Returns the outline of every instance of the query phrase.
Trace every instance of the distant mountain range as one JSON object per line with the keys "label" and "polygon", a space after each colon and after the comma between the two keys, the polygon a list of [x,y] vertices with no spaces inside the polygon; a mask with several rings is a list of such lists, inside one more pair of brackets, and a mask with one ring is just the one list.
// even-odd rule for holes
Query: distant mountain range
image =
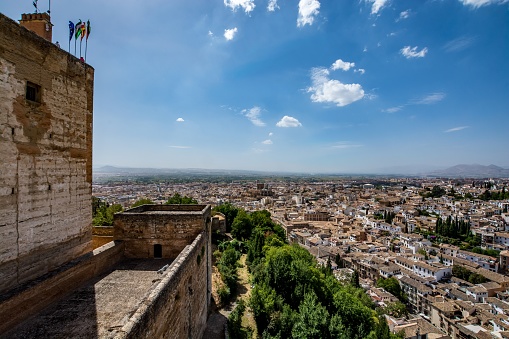
{"label": "distant mountain range", "polygon": [[[107,166],[93,168],[94,175],[105,176],[114,176],[133,175],[137,176],[144,175],[178,175],[205,176],[209,175],[214,176],[263,176],[307,176],[311,174],[307,173],[243,170],[197,169],[198,168],[179,169],[157,168],[135,168]],[[486,166],[477,164],[461,164],[444,169],[416,171],[416,167],[409,170],[406,168],[393,168],[393,172],[389,173],[387,169],[383,171],[385,175],[400,175],[440,177],[455,178],[509,178],[509,169],[493,165]],[[314,173],[313,176],[328,175],[356,175],[355,173],[338,173],[334,174],[330,173]],[[373,173],[374,177],[382,173]],[[359,173],[358,175],[367,175]]]}
{"label": "distant mountain range", "polygon": [[477,164],[468,165],[464,164],[460,164],[443,170],[439,170],[431,172],[427,175],[435,176],[446,177],[458,178],[456,177],[471,178],[509,178],[509,169],[504,168],[494,165],[490,165],[486,166]]}

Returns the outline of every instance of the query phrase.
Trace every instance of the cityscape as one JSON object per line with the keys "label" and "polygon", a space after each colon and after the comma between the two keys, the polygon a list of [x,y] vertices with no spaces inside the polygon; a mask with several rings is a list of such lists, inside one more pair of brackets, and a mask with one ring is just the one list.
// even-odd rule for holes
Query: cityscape
{"label": "cityscape", "polygon": [[401,298],[380,287],[380,279],[396,278],[406,299],[403,309],[388,314],[387,319],[391,332],[405,332],[404,338],[413,338],[417,333],[426,338],[479,338],[504,337],[504,321],[499,317],[509,310],[509,298],[507,294],[509,261],[509,179],[471,178],[395,177],[335,177],[318,176],[305,178],[299,176],[247,178],[233,174],[222,174],[230,177],[226,179],[218,174],[193,179],[191,173],[184,179],[174,176],[153,178],[123,173],[101,173],[93,186],[93,195],[102,200],[128,208],[140,199],[148,199],[155,204],[163,204],[175,194],[192,198],[201,203],[216,206],[230,204],[249,212],[265,210],[269,212],[273,221],[284,228],[287,242],[298,244],[311,253],[319,265],[331,265],[334,275],[340,280],[349,280],[353,272],[358,272],[361,285],[377,308],[389,308],[393,305],[401,305]]}
{"label": "cityscape", "polygon": [[509,154],[508,150],[509,0],[452,0],[407,2],[400,0],[327,1],[321,0],[192,0],[129,2],[91,0],[82,4],[33,0],[0,3],[0,320],[0,338],[22,338],[365,339],[509,339]]}

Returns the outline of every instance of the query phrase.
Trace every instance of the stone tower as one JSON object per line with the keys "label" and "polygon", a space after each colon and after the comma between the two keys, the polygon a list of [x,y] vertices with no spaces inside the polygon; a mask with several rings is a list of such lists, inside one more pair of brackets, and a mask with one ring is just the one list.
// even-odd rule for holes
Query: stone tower
{"label": "stone tower", "polygon": [[0,294],[39,277],[85,253],[91,249],[92,122],[94,69],[51,43],[51,24],[47,13],[24,14],[20,25],[0,13]]}

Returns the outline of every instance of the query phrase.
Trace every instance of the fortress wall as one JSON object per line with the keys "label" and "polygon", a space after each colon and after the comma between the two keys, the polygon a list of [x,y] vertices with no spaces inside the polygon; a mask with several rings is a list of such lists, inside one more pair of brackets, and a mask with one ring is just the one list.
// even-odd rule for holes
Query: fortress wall
{"label": "fortress wall", "polygon": [[113,230],[113,226],[93,226],[92,231],[92,247],[95,249],[106,244],[114,239],[113,236],[114,231]]}
{"label": "fortress wall", "polygon": [[123,243],[113,241],[66,264],[55,271],[27,284],[7,294],[2,295],[0,302],[0,334],[15,326],[67,294],[89,280],[107,271],[123,258]]}
{"label": "fortress wall", "polygon": [[[94,70],[55,45],[22,27],[0,13],[0,270],[0,293],[37,278],[91,250],[91,237],[92,123]],[[38,94],[34,100],[27,99],[30,85]]]}
{"label": "fortress wall", "polygon": [[208,232],[204,232],[182,251],[165,272],[159,285],[141,302],[139,308],[124,327],[111,335],[112,338],[201,338],[206,326],[210,296],[209,290],[210,288],[208,278],[210,263]]}
{"label": "fortress wall", "polygon": [[210,206],[200,205],[145,205],[114,215],[114,239],[118,239],[124,241],[125,245],[125,256],[129,258],[154,258],[154,245],[158,244],[162,245],[162,258],[176,258],[182,250],[196,238],[196,236],[203,232],[204,228],[210,221]]}

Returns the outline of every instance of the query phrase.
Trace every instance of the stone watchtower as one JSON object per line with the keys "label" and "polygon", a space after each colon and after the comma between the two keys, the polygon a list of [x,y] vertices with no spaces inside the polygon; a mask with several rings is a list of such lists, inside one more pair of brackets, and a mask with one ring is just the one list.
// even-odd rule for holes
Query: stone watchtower
{"label": "stone watchtower", "polygon": [[51,43],[52,27],[48,13],[22,14],[21,25],[0,13],[0,294],[39,277],[91,250],[91,237],[92,125],[94,69]]}

